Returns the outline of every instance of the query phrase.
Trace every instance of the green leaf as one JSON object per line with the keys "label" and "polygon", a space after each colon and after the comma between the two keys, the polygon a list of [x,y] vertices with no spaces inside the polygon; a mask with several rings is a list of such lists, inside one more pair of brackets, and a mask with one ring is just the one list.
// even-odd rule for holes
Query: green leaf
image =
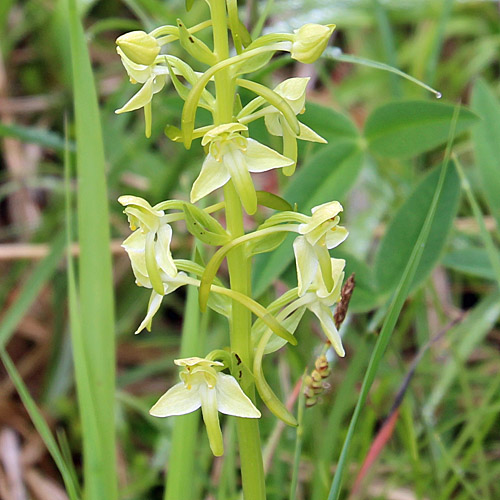
{"label": "green leaf", "polygon": [[349,117],[330,108],[316,103],[307,102],[305,112],[300,115],[300,121],[311,128],[317,133],[323,137],[329,142],[344,140],[358,141],[360,138],[359,130]]}
{"label": "green leaf", "polygon": [[443,266],[458,272],[474,276],[491,280],[495,280],[494,270],[486,250],[479,248],[470,247],[453,251],[445,255],[442,261]]}
{"label": "green leaf", "polygon": [[[87,500],[107,499],[116,500],[118,495],[117,486],[115,424],[115,344],[113,286],[111,265],[109,224],[105,158],[97,97],[91,64],[82,25],[78,14],[76,0],[67,0],[72,63],[76,140],[77,144],[78,204],[78,238],[81,251],[79,261],[79,301],[78,328],[72,328],[75,363],[88,368],[76,369],[77,390],[83,429],[85,496]],[[89,399],[94,400],[94,408],[86,406]]]}
{"label": "green leaf", "polygon": [[[415,188],[406,201],[399,209],[390,223],[378,249],[375,261],[375,275],[377,286],[380,291],[390,291],[396,286],[407,264],[415,243],[423,225],[429,208],[440,172],[439,167],[425,177]],[[412,283],[413,288],[426,279],[439,259],[452,225],[457,210],[460,193],[460,181],[454,168],[450,168],[447,173],[435,215],[418,268]]]}
{"label": "green leaf", "polygon": [[229,237],[227,233],[218,221],[205,212],[194,205],[188,203],[184,203],[183,207],[187,228],[190,233],[201,241],[207,244],[218,246],[226,244],[229,240]]}
{"label": "green leaf", "polygon": [[[284,193],[287,200],[293,204],[297,203],[301,212],[307,213],[313,207],[332,200],[341,200],[353,185],[363,165],[363,153],[354,142],[339,142],[339,143],[325,147],[318,154],[313,156],[296,174]],[[256,272],[254,276],[254,288],[256,296],[262,294],[271,283],[286,269],[293,259],[292,242],[295,236],[289,235],[282,246],[271,254],[267,254],[258,259],[255,266]],[[322,180],[318,184],[318,179]]]}
{"label": "green leaf", "polygon": [[[447,139],[451,121],[454,111],[454,106],[450,104],[426,101],[399,101],[384,105],[376,109],[367,119],[364,132],[370,151],[376,154],[387,157],[409,158],[430,150],[445,143]],[[462,108],[459,114],[456,130],[457,135],[476,123],[477,116],[469,110]]]}
{"label": "green leaf", "polygon": [[280,211],[290,211],[294,208],[285,200],[279,196],[275,194],[265,191],[256,191],[257,197],[257,201],[259,205],[268,207],[269,208]]}
{"label": "green leaf", "polygon": [[347,279],[353,272],[355,275],[355,288],[349,306],[349,312],[365,312],[373,309],[379,305],[384,299],[384,295],[378,293],[374,285],[375,281],[372,269],[367,264],[348,252],[344,251],[341,246],[334,250],[333,254],[335,258],[340,258],[346,260],[345,275]]}
{"label": "green leaf", "polygon": [[72,471],[72,465],[67,464],[59,447],[42,413],[36,404],[22,378],[11,359],[2,346],[0,349],[0,356],[5,367],[39,435],[45,444],[56,465],[63,479],[66,490],[71,500],[78,500],[80,497],[79,485],[75,483]]}
{"label": "green leaf", "polygon": [[476,162],[480,175],[485,194],[492,213],[496,220],[498,225],[500,225],[500,103],[491,90],[483,80],[478,80],[474,86],[472,94],[472,108],[479,116],[482,120],[472,131]]}
{"label": "green leaf", "polygon": [[281,232],[270,235],[263,236],[262,238],[257,240],[253,240],[246,245],[248,245],[246,251],[248,257],[262,253],[271,252],[277,248],[282,244],[288,234],[284,232]]}
{"label": "green leaf", "polygon": [[[59,151],[64,151],[65,145],[64,139],[58,134],[52,131],[35,127],[27,127],[19,125],[0,123],[0,137],[13,137],[25,142],[38,144],[44,147],[53,149]],[[70,148],[71,152],[75,150],[75,145],[71,143]]]}
{"label": "green leaf", "polygon": [[60,233],[54,240],[49,254],[38,264],[32,274],[24,284],[20,293],[15,303],[4,314],[0,323],[0,349],[5,346],[14,332],[17,326],[29,308],[36,299],[42,288],[51,278],[56,270],[58,265],[62,259],[65,247],[65,237],[64,233]]}
{"label": "green leaf", "polygon": [[436,216],[448,173],[450,171],[449,161],[458,115],[459,108],[457,108],[452,118],[445,160],[439,172],[439,177],[435,183],[436,187],[426,213],[425,218],[416,235],[415,242],[403,269],[391,300],[379,335],[363,380],[359,396],[348,429],[337,464],[337,468],[330,489],[328,500],[338,500],[341,493],[343,475],[348,461],[348,457],[354,435],[362,410],[365,406],[368,395],[376,376],[381,362],[390,341],[400,313],[409,294],[417,272]]}

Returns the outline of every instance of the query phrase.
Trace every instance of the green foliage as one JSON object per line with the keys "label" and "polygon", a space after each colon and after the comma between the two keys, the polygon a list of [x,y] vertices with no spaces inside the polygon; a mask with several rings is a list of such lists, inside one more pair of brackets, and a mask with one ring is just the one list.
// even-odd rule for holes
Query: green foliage
{"label": "green foliage", "polygon": [[[425,221],[425,215],[431,204],[435,188],[441,169],[437,168],[426,176],[415,188],[406,201],[399,209],[390,223],[378,249],[374,262],[376,283],[375,287],[381,293],[392,291],[399,281],[411,255],[418,235]],[[450,168],[445,179],[434,219],[427,238],[420,262],[412,282],[413,288],[426,280],[438,261],[449,236],[458,206],[460,191],[460,184],[458,176],[454,168]]]}
{"label": "green foliage", "polygon": [[[371,152],[386,157],[409,158],[430,150],[446,142],[449,130],[449,126],[454,110],[454,106],[449,104],[425,101],[400,101],[386,104],[376,109],[367,119],[364,132]],[[462,108],[457,123],[457,134],[459,134],[474,124],[477,118],[472,112]]]}
{"label": "green foliage", "polygon": [[[477,498],[493,500],[500,496],[494,450],[498,447],[499,387],[497,333],[500,318],[497,269],[500,216],[498,42],[500,23],[495,2],[411,0],[370,1],[328,2],[321,7],[321,22],[338,24],[332,49],[313,66],[305,112],[296,117],[328,140],[328,146],[298,141],[298,165],[293,178],[269,173],[254,176],[257,190],[279,187],[282,200],[257,191],[259,224],[275,210],[304,211],[335,198],[344,206],[341,223],[351,232],[345,244],[330,251],[333,257],[346,259],[346,275],[356,273],[356,287],[341,331],[347,357],[332,361],[332,376],[319,404],[305,409],[299,436],[290,427],[283,431],[259,399],[261,436],[269,466],[266,479],[268,500],[289,500],[292,460],[298,481],[297,498],[326,499],[346,435],[350,454],[339,462],[345,473],[340,495],[351,496],[354,481],[383,421],[397,400],[401,383],[409,382],[394,430],[362,484],[361,498],[405,495],[442,500]],[[150,30],[181,17],[187,28],[207,19],[207,2],[143,0],[119,2],[77,2],[85,35],[76,22],[70,31],[64,0],[40,10],[40,1],[29,0],[19,5],[9,0],[0,3],[0,45],[8,83],[1,86],[0,137],[18,141],[22,172],[11,170],[9,145],[2,141],[0,251],[13,252],[5,244],[19,242],[28,248],[46,242],[50,254],[40,261],[2,261],[0,344],[6,346],[15,365],[2,356],[38,432],[45,441],[64,480],[45,454],[36,469],[64,487],[72,500],[78,491],[70,462],[74,460],[80,480],[116,482],[111,462],[91,477],[82,466],[82,439],[87,462],[110,449],[110,426],[116,424],[123,478],[117,498],[161,498],[166,474],[167,499],[238,498],[240,486],[234,417],[222,417],[226,454],[214,464],[196,412],[168,422],[146,415],[157,395],[179,381],[171,360],[225,346],[232,299],[210,292],[208,305],[224,315],[208,312],[199,318],[195,287],[166,296],[151,333],[132,335],[147,306],[148,291],[136,287],[117,246],[129,234],[117,198],[122,192],[143,197],[154,203],[170,196],[184,200],[204,157],[196,141],[188,152],[168,138],[182,139],[181,105],[172,84],[156,97],[151,141],[144,138],[142,113],[113,114],[133,93],[116,56],[114,39],[125,30]],[[70,111],[71,34],[89,46],[101,110],[97,115],[87,55],[79,51],[79,109],[84,112],[86,125],[69,123],[71,154],[85,129],[84,170],[96,182],[78,194],[88,239],[93,238],[87,249],[98,268],[91,273],[60,265],[64,251],[62,181],[63,115]],[[283,323],[299,342],[263,359],[267,381],[277,399],[291,403],[294,386],[306,367],[310,369],[321,347],[315,320],[307,310],[299,327],[290,318]],[[297,282],[290,237],[283,232],[240,245],[244,255],[258,254],[252,292],[271,305],[284,284],[294,287]],[[111,319],[90,318],[92,327],[81,329],[82,302],[93,294],[98,309],[109,306],[110,273],[104,207],[109,202],[111,210],[117,314],[116,321],[119,373],[116,396],[109,386],[107,404],[117,399],[116,419],[100,411],[97,379],[104,356],[113,352]],[[240,7],[239,15],[255,36],[271,11],[266,27],[272,33],[311,21],[315,3],[277,0]],[[416,242],[435,189],[450,124],[454,102],[462,101],[454,150],[429,235],[413,280],[406,276],[407,294],[397,286],[408,261],[415,267]],[[175,255],[187,259],[191,253],[192,235],[219,234],[226,223],[220,212],[201,213],[189,209],[187,221],[176,222]],[[287,55],[263,53],[241,63],[239,72],[254,70],[257,83],[273,88],[278,78],[305,74]],[[12,207],[18,193],[29,193],[40,216],[26,234]],[[30,428],[17,397],[4,380],[6,416]],[[213,254],[200,248],[195,267],[177,258],[179,270],[199,279]],[[263,123],[253,122],[248,128],[261,142],[279,150],[282,138],[269,135]],[[179,74],[173,83],[187,96],[193,84]],[[212,50],[211,28],[196,33],[196,39]],[[228,286],[227,268],[222,263],[214,286]],[[250,91],[241,90],[235,114],[251,101]],[[210,124],[210,113],[200,108],[195,114],[200,126]],[[436,88],[447,101],[436,101],[426,83]],[[56,443],[54,429],[63,429],[67,442]],[[75,375],[70,341],[64,334],[72,325]],[[286,343],[274,334],[268,351]],[[180,44],[170,44],[168,54],[181,56]],[[242,25],[230,27],[248,45]],[[86,294],[79,291],[84,275],[91,281]],[[101,147],[98,120],[102,123],[105,156]],[[66,194],[83,187],[70,182]],[[67,270],[69,290],[60,285]],[[43,397],[42,379],[51,397]],[[28,369],[36,359],[36,375]],[[295,454],[296,439],[303,449]]]}
{"label": "green foliage", "polygon": [[486,83],[482,80],[478,80],[473,88],[471,104],[473,109],[481,119],[479,124],[472,131],[475,155],[485,195],[492,212],[498,223],[500,224],[500,111],[500,103]]}
{"label": "green foliage", "polygon": [[105,161],[96,91],[84,33],[80,21],[75,0],[68,0],[68,19],[71,35],[71,43],[77,151],[76,159],[78,183],[77,199],[78,203],[78,239],[80,247],[78,290],[74,293],[71,322],[77,386],[83,430],[85,496],[90,500],[105,497],[110,500],[118,498],[115,450],[115,363],[114,304],[113,300],[107,191],[105,175]]}

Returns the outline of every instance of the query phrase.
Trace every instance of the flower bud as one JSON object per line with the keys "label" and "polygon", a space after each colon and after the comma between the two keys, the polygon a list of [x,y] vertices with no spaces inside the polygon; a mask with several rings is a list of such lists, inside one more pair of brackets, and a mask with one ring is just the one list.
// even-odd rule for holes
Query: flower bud
{"label": "flower bud", "polygon": [[321,25],[309,23],[294,31],[294,39],[292,43],[291,57],[303,63],[311,63],[315,61],[320,57],[327,45],[330,37],[335,28],[335,25]]}
{"label": "flower bud", "polygon": [[154,63],[155,60],[160,51],[160,46],[154,37],[142,31],[132,31],[121,36],[116,40],[116,44],[121,48],[126,57],[127,57],[134,63],[148,66]]}

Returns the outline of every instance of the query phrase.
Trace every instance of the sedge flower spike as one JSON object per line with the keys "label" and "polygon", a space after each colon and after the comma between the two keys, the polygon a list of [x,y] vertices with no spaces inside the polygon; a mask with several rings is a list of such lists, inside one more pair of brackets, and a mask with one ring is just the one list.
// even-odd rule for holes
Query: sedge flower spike
{"label": "sedge flower spike", "polygon": [[145,120],[145,133],[148,138],[151,136],[152,120],[152,114],[151,103],[153,95],[161,91],[165,85],[168,72],[168,68],[156,63],[158,55],[160,51],[160,46],[155,38],[141,31],[136,31],[120,36],[117,40],[117,51],[129,76],[131,83],[135,84],[138,83],[143,84],[140,90],[122,107],[114,112],[118,114],[144,108]]}
{"label": "sedge flower spike", "polygon": [[261,414],[245,394],[234,377],[222,373],[223,363],[202,358],[192,357],[173,361],[177,365],[184,368],[180,373],[181,382],[170,388],[150,410],[150,415],[158,417],[164,417],[187,414],[197,410],[201,407],[203,419],[206,427],[211,449],[215,456],[221,456],[223,452],[223,442],[218,413],[247,418],[260,418]]}
{"label": "sedge flower spike", "polygon": [[231,179],[246,211],[250,215],[255,213],[257,208],[257,198],[255,188],[250,173],[264,172],[273,169],[291,166],[294,162],[270,148],[261,144],[253,139],[244,137],[240,132],[248,130],[245,125],[238,123],[228,123],[214,128],[203,137],[202,145],[209,145],[209,152],[204,161],[199,175],[192,186],[191,195],[191,202],[194,203],[210,193],[223,186]]}
{"label": "sedge flower spike", "polygon": [[294,32],[291,50],[291,57],[299,62],[308,64],[316,61],[321,55],[325,49],[332,34],[336,26],[334,24],[326,25],[322,25],[309,23],[302,26]]}
{"label": "sedge flower spike", "polygon": [[330,256],[328,250],[336,247],[348,237],[348,231],[343,227],[338,225],[340,218],[338,214],[344,209],[338,201],[333,201],[314,207],[311,211],[313,216],[307,217],[308,221],[299,225],[299,232],[302,236],[296,238],[293,245],[296,262],[299,296],[304,295],[316,277],[318,270],[322,273],[325,286],[331,291],[334,286],[330,269]]}

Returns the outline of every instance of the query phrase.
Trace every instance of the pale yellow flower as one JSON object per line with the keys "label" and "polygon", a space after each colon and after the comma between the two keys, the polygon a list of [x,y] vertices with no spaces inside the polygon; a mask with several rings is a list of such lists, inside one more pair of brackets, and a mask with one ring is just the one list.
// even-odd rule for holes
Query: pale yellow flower
{"label": "pale yellow flower", "polygon": [[293,164],[292,160],[261,144],[253,139],[244,137],[240,132],[248,130],[246,126],[238,123],[231,123],[216,127],[206,134],[202,141],[202,145],[209,145],[209,152],[204,161],[200,174],[193,184],[191,192],[191,202],[194,203],[210,193],[223,186],[231,179],[247,213],[254,214],[257,208],[257,199],[254,185],[250,173],[262,172],[277,168],[282,168]]}
{"label": "pale yellow flower", "polygon": [[133,32],[121,36],[117,40],[117,51],[129,76],[131,83],[136,84],[138,83],[143,84],[140,90],[122,107],[114,112],[118,114],[142,108],[144,108],[146,137],[150,137],[151,133],[152,119],[151,103],[153,95],[161,91],[165,84],[167,75],[169,71],[167,67],[156,63],[156,59],[160,51],[160,46],[155,38],[143,32]]}
{"label": "pale yellow flower", "polygon": [[299,232],[302,236],[296,238],[293,245],[295,254],[298,282],[299,296],[304,295],[309,288],[316,276],[318,271],[324,273],[324,282],[332,287],[333,283],[329,274],[329,262],[330,256],[328,251],[343,242],[348,237],[348,231],[343,227],[338,225],[340,218],[338,214],[343,210],[342,205],[337,200],[312,208],[312,215],[307,222],[299,225]]}
{"label": "pale yellow flower", "polygon": [[332,34],[335,28],[335,25],[322,25],[309,23],[304,25],[298,29],[294,31],[294,37],[291,50],[291,57],[303,63],[307,64],[315,62],[321,55],[325,49]]}
{"label": "pale yellow flower", "polygon": [[229,415],[246,418],[259,418],[261,415],[259,411],[245,394],[234,377],[221,372],[224,363],[202,358],[192,357],[173,361],[176,365],[184,367],[180,374],[181,382],[170,388],[150,410],[150,414],[157,417],[165,417],[190,413],[201,407],[203,419],[206,427],[211,449],[215,456],[223,455],[223,443],[219,420],[218,412]]}
{"label": "pale yellow flower", "polygon": [[[274,90],[277,94],[284,98],[294,111],[296,115],[304,112],[305,108],[306,89],[310,78],[293,77],[281,82]],[[281,112],[274,108],[276,112],[267,113],[264,118],[267,130],[274,136],[284,136],[284,127],[287,127],[286,121]],[[326,143],[326,140],[311,129],[299,121],[300,131],[298,135],[294,134],[298,139],[321,143]]]}

